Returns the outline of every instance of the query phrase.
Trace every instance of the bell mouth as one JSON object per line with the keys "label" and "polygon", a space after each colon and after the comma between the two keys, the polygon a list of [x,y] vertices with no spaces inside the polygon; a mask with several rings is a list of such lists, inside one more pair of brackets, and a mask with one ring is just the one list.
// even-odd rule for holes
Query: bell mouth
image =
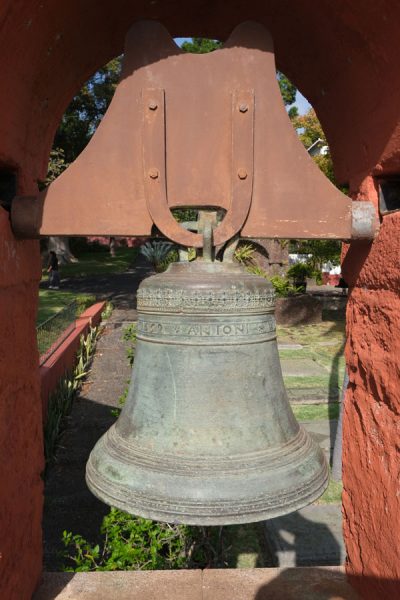
{"label": "bell mouth", "polygon": [[[137,458],[131,450],[128,461],[118,442],[118,434],[111,431],[100,440],[91,455],[86,469],[86,480],[89,488],[99,499],[131,514],[158,521],[194,525],[225,525],[250,523],[269,519],[296,511],[316,500],[325,491],[329,479],[327,463],[322,451],[306,432],[301,427],[296,450],[287,455],[280,465],[274,460],[270,460],[269,451],[265,452],[264,461],[259,457],[256,470],[233,469],[229,462],[221,460],[219,465],[194,471],[188,468],[187,461],[180,465],[179,455],[175,457],[176,469],[171,469],[160,456],[156,464],[143,463],[143,453]],[[244,455],[241,460],[243,466],[252,464],[252,457]]]}

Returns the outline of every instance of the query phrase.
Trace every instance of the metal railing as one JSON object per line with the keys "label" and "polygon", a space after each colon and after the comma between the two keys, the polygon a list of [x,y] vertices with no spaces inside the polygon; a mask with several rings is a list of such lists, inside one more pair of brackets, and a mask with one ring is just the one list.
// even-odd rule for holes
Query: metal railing
{"label": "metal railing", "polygon": [[37,327],[37,340],[40,358],[40,365],[42,365],[52,353],[56,350],[75,328],[76,324],[77,308],[77,302],[73,301],[60,311],[49,318]]}

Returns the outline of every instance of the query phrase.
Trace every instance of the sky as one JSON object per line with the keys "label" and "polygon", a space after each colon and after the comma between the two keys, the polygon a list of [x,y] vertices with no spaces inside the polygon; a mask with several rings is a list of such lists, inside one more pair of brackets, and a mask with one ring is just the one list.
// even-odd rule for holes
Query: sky
{"label": "sky", "polygon": [[305,97],[298,91],[297,91],[295,104],[298,108],[299,114],[302,115],[309,111],[312,107]]}
{"label": "sky", "polygon": [[[311,106],[305,97],[298,91],[297,90],[296,99],[294,106],[297,106],[300,115],[304,114],[310,110]],[[175,42],[176,42],[178,46],[181,46],[183,42],[192,40],[190,39],[192,38],[175,38]]]}

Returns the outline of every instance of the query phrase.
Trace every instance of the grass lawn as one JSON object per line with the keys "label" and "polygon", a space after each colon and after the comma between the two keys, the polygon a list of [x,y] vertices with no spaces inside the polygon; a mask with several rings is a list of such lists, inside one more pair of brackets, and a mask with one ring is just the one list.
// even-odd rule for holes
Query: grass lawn
{"label": "grass lawn", "polygon": [[325,403],[327,404],[304,405],[300,405],[292,404],[292,409],[294,414],[296,418],[299,422],[318,420],[331,419],[337,419],[339,416],[339,410],[340,406],[339,403]]}
{"label": "grass lawn", "polygon": [[[66,265],[60,267],[60,278],[85,277],[108,274],[114,274],[121,273],[127,270],[134,261],[138,253],[138,248],[116,248],[116,256],[112,258],[107,249],[83,253],[79,255],[79,262]],[[72,291],[39,289],[39,304],[37,320],[38,325],[58,312],[67,305],[74,300],[78,300],[78,308],[84,309],[95,301],[95,297],[77,293]],[[46,267],[43,271],[43,280],[47,281],[48,277]]]}
{"label": "grass lawn", "polygon": [[[117,248],[115,258],[111,257],[107,249],[83,253],[78,256],[79,263],[71,263],[60,267],[60,278],[79,277],[85,277],[98,275],[122,273],[127,270],[137,257],[138,252],[138,248]],[[46,270],[43,271],[47,278]]]}
{"label": "grass lawn", "polygon": [[337,482],[331,479],[330,480],[328,486],[326,490],[322,496],[317,500],[316,504],[324,504],[341,503],[343,487],[342,482]]}
{"label": "grass lawn", "polygon": [[95,297],[87,294],[78,294],[72,291],[40,289],[39,292],[39,303],[37,319],[37,325],[39,325],[58,312],[73,301],[77,299],[78,305],[78,312],[83,310],[95,302]]}
{"label": "grass lawn", "polygon": [[[345,336],[345,323],[341,321],[332,321],[317,324],[287,327],[281,326],[277,327],[278,342],[280,343],[279,354],[282,361],[298,361],[299,376],[291,373],[288,377],[283,371],[284,382],[291,399],[295,400],[303,398],[314,399],[339,399],[345,368],[344,350]],[[310,364],[311,360],[321,370],[319,375],[302,375],[302,364]],[[290,348],[294,344],[300,344],[300,348]]]}

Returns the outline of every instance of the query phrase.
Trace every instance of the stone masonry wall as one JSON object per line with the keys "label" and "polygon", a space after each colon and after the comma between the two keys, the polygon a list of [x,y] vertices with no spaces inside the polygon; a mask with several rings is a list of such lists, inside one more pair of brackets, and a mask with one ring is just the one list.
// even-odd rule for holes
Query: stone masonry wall
{"label": "stone masonry wall", "polygon": [[[400,496],[399,491],[400,469],[400,238],[400,212],[387,215],[383,218],[379,235],[373,245],[362,243],[352,245],[345,258],[343,268],[352,288],[348,299],[347,320],[348,338],[346,352],[350,385],[346,396],[344,422],[343,476],[344,490],[343,498],[344,528],[348,558],[348,571],[355,586],[366,600],[398,597],[400,592],[400,546],[398,541],[400,533]],[[360,198],[367,192],[370,198],[378,201],[372,178],[367,177],[360,187]]]}
{"label": "stone masonry wall", "polygon": [[43,468],[42,417],[39,396],[38,358],[35,327],[37,303],[37,288],[40,271],[38,244],[34,242],[17,242],[10,231],[8,213],[0,208],[0,443],[1,469],[0,492],[0,597],[5,600],[24,600],[30,597],[33,582],[38,581],[41,573],[41,563],[42,549],[41,544],[42,484],[41,473]]}

